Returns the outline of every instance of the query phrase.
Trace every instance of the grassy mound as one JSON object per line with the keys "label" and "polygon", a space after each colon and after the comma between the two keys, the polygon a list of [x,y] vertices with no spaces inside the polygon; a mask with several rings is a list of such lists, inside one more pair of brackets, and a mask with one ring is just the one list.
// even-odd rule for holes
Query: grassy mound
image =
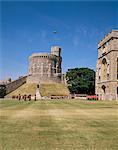
{"label": "grassy mound", "polygon": [[69,93],[69,91],[67,87],[63,84],[55,83],[57,84],[41,84],[40,87],[41,95],[44,96],[50,96],[52,95],[57,96],[55,95],[62,96],[67,96]]}
{"label": "grassy mound", "polygon": [[[39,87],[41,95],[44,96],[52,96],[50,95],[59,96],[67,96],[69,94],[69,90],[68,89],[64,84],[58,83],[46,83],[44,84],[40,84],[40,87]],[[35,83],[31,84],[25,84],[21,86],[14,91],[7,95],[7,97],[11,97],[11,96],[20,94],[22,95],[26,95],[24,94],[28,95],[31,94],[32,96],[35,95],[36,90],[37,86],[37,84]]]}

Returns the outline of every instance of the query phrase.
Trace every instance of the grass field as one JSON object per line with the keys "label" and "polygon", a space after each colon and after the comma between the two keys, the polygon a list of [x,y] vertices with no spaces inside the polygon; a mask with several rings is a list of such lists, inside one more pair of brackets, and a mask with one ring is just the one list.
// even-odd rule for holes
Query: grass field
{"label": "grass field", "polygon": [[117,121],[118,109],[116,101],[91,101],[69,100],[50,100],[30,101],[32,102],[26,101],[0,100],[0,147],[1,150],[117,150],[118,148],[117,142],[118,138],[118,132],[117,128],[118,126]]}

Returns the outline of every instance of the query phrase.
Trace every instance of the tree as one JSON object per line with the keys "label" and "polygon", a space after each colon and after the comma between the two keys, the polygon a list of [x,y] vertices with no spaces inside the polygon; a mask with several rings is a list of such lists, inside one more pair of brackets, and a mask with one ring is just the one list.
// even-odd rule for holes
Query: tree
{"label": "tree", "polygon": [[4,97],[6,94],[6,86],[4,85],[0,85],[0,98],[4,98]]}
{"label": "tree", "polygon": [[82,94],[95,94],[95,71],[91,69],[87,68],[76,68],[72,69],[69,69],[67,73],[66,72],[66,76],[68,87],[71,93]]}

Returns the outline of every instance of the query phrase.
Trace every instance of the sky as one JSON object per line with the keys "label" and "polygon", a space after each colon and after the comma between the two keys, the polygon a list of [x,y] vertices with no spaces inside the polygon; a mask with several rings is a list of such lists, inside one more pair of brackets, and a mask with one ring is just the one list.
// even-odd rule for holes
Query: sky
{"label": "sky", "polygon": [[[78,67],[87,67],[96,70],[97,52],[97,46],[99,41],[109,32],[113,29],[118,29],[118,2],[114,1],[83,1],[47,1],[43,2],[39,1],[1,1],[0,4],[0,59],[0,80],[10,78],[15,79],[21,76],[28,75],[28,58],[32,53],[45,52],[50,53],[51,46],[57,45],[62,48],[62,69],[64,74],[68,69]],[[52,33],[56,29],[57,34]]]}

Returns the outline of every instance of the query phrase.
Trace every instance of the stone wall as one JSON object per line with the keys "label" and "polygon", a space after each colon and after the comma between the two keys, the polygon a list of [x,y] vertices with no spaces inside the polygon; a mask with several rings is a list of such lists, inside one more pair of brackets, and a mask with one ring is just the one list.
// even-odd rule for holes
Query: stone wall
{"label": "stone wall", "polygon": [[27,83],[61,83],[61,77],[53,76],[49,77],[45,75],[42,76],[38,75],[30,75],[32,76],[29,75],[27,79]]}
{"label": "stone wall", "polygon": [[26,83],[27,76],[23,76],[25,77],[18,78],[18,79],[11,82],[6,85],[6,94],[8,94],[15,90],[19,87],[25,83]]}

